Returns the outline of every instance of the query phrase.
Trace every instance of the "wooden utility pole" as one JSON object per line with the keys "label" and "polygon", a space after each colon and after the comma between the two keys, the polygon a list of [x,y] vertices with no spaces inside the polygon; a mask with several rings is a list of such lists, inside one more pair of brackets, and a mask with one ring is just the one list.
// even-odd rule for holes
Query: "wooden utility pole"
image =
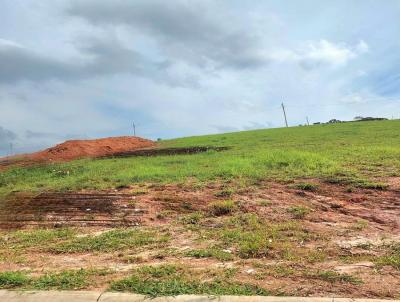
{"label": "wooden utility pole", "polygon": [[133,122],[132,126],[133,125],[134,136],[136,136],[136,126],[134,122]]}
{"label": "wooden utility pole", "polygon": [[286,127],[288,127],[288,124],[286,115],[285,108],[283,102],[281,104],[284,116],[285,122]]}

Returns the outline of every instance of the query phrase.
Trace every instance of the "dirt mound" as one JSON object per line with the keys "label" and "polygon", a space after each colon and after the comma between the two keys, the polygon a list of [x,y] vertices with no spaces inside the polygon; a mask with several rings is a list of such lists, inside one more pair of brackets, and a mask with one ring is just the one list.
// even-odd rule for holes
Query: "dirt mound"
{"label": "dirt mound", "polygon": [[122,136],[124,137],[114,137],[91,140],[71,140],[57,145],[48,149],[27,155],[31,159],[37,161],[66,161],[80,158],[91,157],[98,157],[109,156],[115,153],[127,152],[139,149],[153,147],[156,145],[153,141],[137,137]]}

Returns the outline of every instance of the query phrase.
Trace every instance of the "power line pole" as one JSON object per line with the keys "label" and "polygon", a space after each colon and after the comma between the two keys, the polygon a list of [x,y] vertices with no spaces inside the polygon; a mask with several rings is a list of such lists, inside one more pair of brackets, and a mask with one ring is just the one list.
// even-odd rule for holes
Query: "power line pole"
{"label": "power line pole", "polygon": [[310,125],[309,122],[308,116],[306,116],[307,125],[309,126]]}
{"label": "power line pole", "polygon": [[281,104],[284,116],[285,122],[286,127],[288,127],[288,124],[286,115],[285,108],[283,102]]}
{"label": "power line pole", "polygon": [[133,126],[134,136],[136,136],[136,126],[134,122],[132,124]]}

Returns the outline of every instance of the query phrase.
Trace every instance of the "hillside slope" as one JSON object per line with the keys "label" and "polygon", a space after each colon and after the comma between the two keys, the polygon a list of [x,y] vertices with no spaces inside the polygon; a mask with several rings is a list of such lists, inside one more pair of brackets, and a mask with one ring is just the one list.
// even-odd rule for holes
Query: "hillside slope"
{"label": "hillside slope", "polygon": [[13,190],[34,190],[96,188],[109,188],[141,182],[180,182],[193,178],[203,182],[219,179],[231,179],[238,178],[251,180],[264,179],[292,179],[301,177],[334,178],[346,179],[361,183],[380,182],[377,178],[399,175],[400,159],[400,121],[388,121],[366,122],[259,130],[185,138],[160,142],[159,147],[171,148],[197,146],[228,146],[229,150],[221,152],[212,151],[188,155],[166,155],[160,156],[94,160],[82,160],[61,164],[53,164],[28,168],[17,168],[0,173],[0,196],[6,194]]}
{"label": "hillside slope", "polygon": [[[126,291],[153,296],[188,294],[221,295],[262,295],[400,298],[400,158],[399,121],[387,121],[273,129],[186,138],[160,142],[151,152],[136,152],[104,159],[86,159],[62,163],[12,168],[0,173],[0,288],[19,289],[66,290],[88,289]],[[227,147],[212,150],[211,146]]]}

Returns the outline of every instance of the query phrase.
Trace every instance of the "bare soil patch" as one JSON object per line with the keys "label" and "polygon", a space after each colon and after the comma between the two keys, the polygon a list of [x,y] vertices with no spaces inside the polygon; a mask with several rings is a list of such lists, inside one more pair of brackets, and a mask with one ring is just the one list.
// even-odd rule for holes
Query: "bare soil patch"
{"label": "bare soil patch", "polygon": [[156,147],[156,143],[150,140],[138,137],[122,136],[124,137],[113,137],[90,140],[70,140],[47,149],[38,152],[7,157],[0,159],[0,168],[7,168],[13,166],[28,166],[50,162],[58,162],[74,160],[74,159],[102,157],[109,156],[113,154],[128,152],[140,149]]}
{"label": "bare soil patch", "polygon": [[108,156],[104,156],[104,158],[115,157],[125,157],[146,156],[173,155],[178,155],[193,154],[205,152],[210,151],[223,151],[229,149],[228,147],[201,146],[196,146],[194,147],[168,148],[161,148],[147,149],[137,150],[122,152],[117,152],[112,154]]}
{"label": "bare soil patch", "polygon": [[55,161],[63,161],[86,157],[97,157],[109,155],[116,153],[131,151],[138,149],[154,147],[155,143],[152,141],[138,137],[130,137],[127,136],[123,137],[114,137],[91,140],[71,140],[39,152],[28,155],[32,160]]}
{"label": "bare soil patch", "polygon": [[141,221],[140,215],[144,214],[133,206],[132,201],[132,196],[127,194],[111,192],[84,192],[74,193],[70,192],[62,193],[52,192],[54,193],[42,193],[36,196],[25,196],[17,194],[3,202],[0,207],[0,228],[6,228],[10,229],[15,228],[38,227],[55,227],[80,226],[84,227],[93,226],[113,227],[122,226],[133,226],[138,225]]}

